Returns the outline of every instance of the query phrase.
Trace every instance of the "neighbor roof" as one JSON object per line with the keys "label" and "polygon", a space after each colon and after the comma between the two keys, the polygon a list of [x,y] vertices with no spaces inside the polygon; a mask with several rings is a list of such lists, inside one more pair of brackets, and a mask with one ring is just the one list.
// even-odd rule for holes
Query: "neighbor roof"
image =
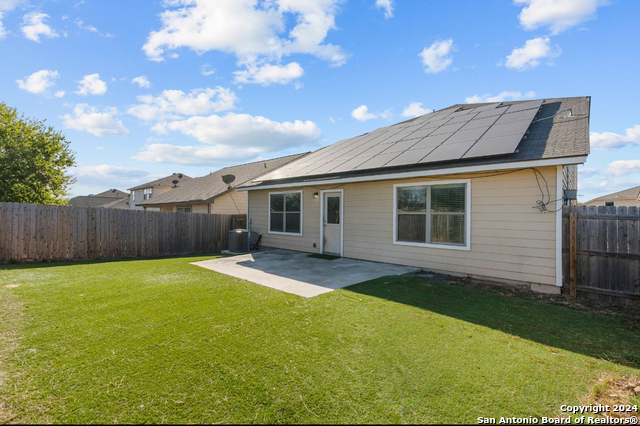
{"label": "neighbor roof", "polygon": [[151,199],[135,204],[139,206],[149,206],[183,204],[189,204],[208,203],[220,196],[225,194],[230,191],[229,185],[223,182],[222,176],[229,175],[235,176],[235,179],[231,185],[231,189],[235,188],[243,184],[281,167],[308,154],[304,153],[268,160],[224,168],[203,177],[192,179],[182,185],[177,189],[155,196]]}
{"label": "neighbor roof", "polygon": [[636,200],[640,199],[640,186],[635,187],[631,188],[625,190],[605,195],[594,199],[588,202],[598,201],[602,201],[621,200],[625,199],[628,200]]}
{"label": "neighbor roof", "polygon": [[111,189],[109,190],[95,195],[95,197],[102,197],[121,198],[128,198],[129,196],[128,192],[121,191],[117,189]]}
{"label": "neighbor roof", "polygon": [[[174,174],[143,184],[127,189],[130,191],[139,190],[147,188],[158,187],[162,187],[171,188],[175,186],[179,186],[183,183],[192,179],[192,178],[188,176],[181,173],[174,173]],[[180,181],[176,184],[172,183],[177,180]]]}
{"label": "neighbor roof", "polygon": [[589,154],[589,135],[590,97],[573,97],[496,103],[459,104],[330,145],[254,181],[249,186],[264,185],[366,175],[379,175],[401,171],[425,170],[568,157],[582,157]]}
{"label": "neighbor roof", "polygon": [[125,198],[108,197],[100,196],[79,196],[73,198],[69,200],[69,205],[76,207],[91,207],[98,208],[96,207],[107,208],[128,208],[128,196]]}

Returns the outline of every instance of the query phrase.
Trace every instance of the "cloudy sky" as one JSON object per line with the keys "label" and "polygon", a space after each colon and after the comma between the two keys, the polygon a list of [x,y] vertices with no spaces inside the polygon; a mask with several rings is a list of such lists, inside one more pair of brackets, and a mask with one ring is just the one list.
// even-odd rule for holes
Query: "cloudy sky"
{"label": "cloudy sky", "polygon": [[592,154],[580,174],[581,200],[640,184],[640,112],[636,99],[640,98],[639,1],[630,0],[494,0],[490,1],[374,0],[109,0],[0,0],[0,100],[33,118],[44,119],[67,136],[77,154],[78,166],[72,172],[78,179],[73,195],[95,193],[113,187],[121,189],[178,171],[196,177],[225,166],[311,150],[456,103],[570,96],[592,96],[591,125]]}

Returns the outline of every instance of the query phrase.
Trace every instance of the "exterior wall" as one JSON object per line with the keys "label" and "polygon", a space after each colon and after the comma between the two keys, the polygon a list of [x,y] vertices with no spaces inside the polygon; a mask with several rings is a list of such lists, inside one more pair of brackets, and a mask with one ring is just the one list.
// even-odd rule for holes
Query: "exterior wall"
{"label": "exterior wall", "polygon": [[215,199],[212,205],[211,213],[216,214],[227,214],[231,215],[242,214],[246,214],[247,210],[248,196],[247,192],[242,192],[232,191],[220,197]]}
{"label": "exterior wall", "polygon": [[[262,233],[262,246],[318,253],[320,245],[320,197],[314,198],[313,193],[325,189],[344,189],[344,257],[414,266],[446,273],[467,275],[511,282],[556,286],[556,212],[543,214],[534,208],[541,197],[541,190],[531,169],[507,173],[503,171],[358,183],[336,185],[249,191],[251,228]],[[452,179],[471,179],[471,249],[467,250],[410,246],[393,244],[393,185],[399,183],[437,182]],[[303,236],[268,234],[268,192],[303,190]],[[556,200],[558,167],[538,168],[547,180],[550,199]],[[542,188],[546,197],[547,189],[541,179]],[[549,211],[557,208],[555,202],[549,206]]]}
{"label": "exterior wall", "polygon": [[[622,206],[631,207],[635,206],[640,208],[640,200],[626,199],[619,199],[615,200],[606,200],[609,201],[614,201],[614,206],[617,207]],[[589,206],[605,206],[605,200],[594,200],[583,204]]]}
{"label": "exterior wall", "polygon": [[[144,201],[144,194],[143,189],[134,191],[130,191],[130,203],[129,208],[133,210],[144,210],[143,206],[137,206],[136,203]],[[153,187],[153,197],[160,195],[175,188],[171,188]],[[147,208],[147,211],[161,211],[157,208]],[[135,193],[135,198],[136,202],[132,201],[131,193]]]}

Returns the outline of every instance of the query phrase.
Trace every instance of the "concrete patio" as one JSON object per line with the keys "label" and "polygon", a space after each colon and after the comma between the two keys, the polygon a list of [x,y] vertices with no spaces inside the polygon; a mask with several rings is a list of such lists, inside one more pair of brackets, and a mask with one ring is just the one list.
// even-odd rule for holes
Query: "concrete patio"
{"label": "concrete patio", "polygon": [[310,257],[308,253],[277,249],[229,257],[196,262],[191,264],[275,289],[305,297],[312,297],[352,285],[386,276],[394,276],[407,274],[419,271],[418,268],[342,258],[332,260]]}

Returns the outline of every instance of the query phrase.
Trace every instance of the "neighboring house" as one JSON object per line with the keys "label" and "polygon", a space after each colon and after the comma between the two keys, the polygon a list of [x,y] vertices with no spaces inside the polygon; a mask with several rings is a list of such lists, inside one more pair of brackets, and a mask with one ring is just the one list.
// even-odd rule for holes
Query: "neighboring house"
{"label": "neighboring house", "polygon": [[69,200],[69,205],[76,207],[99,207],[106,208],[129,209],[129,193],[115,189],[111,189],[100,194],[85,196],[81,196],[75,197]]}
{"label": "neighboring house", "polygon": [[564,190],[576,185],[575,168],[586,161],[589,150],[590,97],[577,97],[527,101],[457,105],[330,145],[239,188],[248,191],[250,225],[253,231],[262,232],[262,246],[339,255],[350,258],[421,267],[438,272],[527,285],[537,291],[559,293],[562,284],[562,207],[565,203]]}
{"label": "neighboring house", "polygon": [[[191,180],[192,178],[181,173],[176,173],[129,189],[130,193],[130,209],[137,210],[144,210],[139,205],[141,202],[146,201],[170,191],[174,190],[186,182]],[[158,211],[160,209],[152,208],[148,210]]]}
{"label": "neighboring house", "polygon": [[[160,195],[149,200],[138,203],[138,207],[160,209],[160,211],[197,213],[226,214],[247,214],[247,192],[235,192],[236,187],[273,171],[301,157],[306,154],[298,154],[279,158],[224,168],[206,176],[192,179],[171,192]],[[223,181],[223,176],[235,176],[233,181],[230,185]]]}
{"label": "neighboring house", "polygon": [[640,186],[629,188],[629,189],[599,197],[584,203],[587,206],[613,206],[640,207]]}

